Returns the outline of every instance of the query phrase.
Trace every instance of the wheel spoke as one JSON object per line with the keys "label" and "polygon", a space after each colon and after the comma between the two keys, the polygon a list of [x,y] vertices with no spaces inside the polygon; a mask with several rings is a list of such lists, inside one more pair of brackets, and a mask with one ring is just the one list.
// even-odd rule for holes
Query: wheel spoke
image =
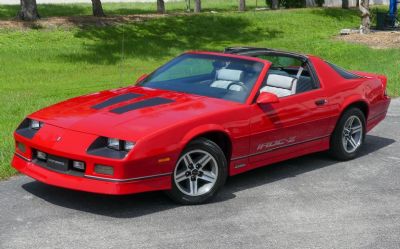
{"label": "wheel spoke", "polygon": [[189,165],[193,165],[193,161],[189,154],[186,154],[183,158],[184,162],[186,167],[189,168]]}
{"label": "wheel spoke", "polygon": [[349,121],[348,119],[348,123],[347,127],[350,129],[351,129],[355,118],[353,115],[352,117],[350,117]]}
{"label": "wheel spoke", "polygon": [[352,137],[348,138],[347,140],[351,145],[353,148],[357,148],[357,144]]}
{"label": "wheel spoke", "polygon": [[359,126],[353,127],[352,126],[351,133],[351,134],[355,134],[361,132],[362,127],[360,124]]}
{"label": "wheel spoke", "polygon": [[200,164],[201,165],[200,169],[202,169],[206,164],[207,166],[207,163],[211,160],[211,156],[210,156],[206,154],[207,155],[205,155],[199,160],[198,160],[197,164]]}
{"label": "wheel spoke", "polygon": [[185,171],[175,176],[175,179],[177,183],[179,183],[187,179],[188,177],[187,178],[186,173]]}
{"label": "wheel spoke", "polygon": [[197,189],[198,191],[197,187],[198,183],[197,185],[197,179],[195,180],[190,180],[190,194],[195,195],[197,194]]}
{"label": "wheel spoke", "polygon": [[203,180],[211,183],[215,182],[216,176],[210,172],[206,172],[206,171],[200,176],[198,177]]}

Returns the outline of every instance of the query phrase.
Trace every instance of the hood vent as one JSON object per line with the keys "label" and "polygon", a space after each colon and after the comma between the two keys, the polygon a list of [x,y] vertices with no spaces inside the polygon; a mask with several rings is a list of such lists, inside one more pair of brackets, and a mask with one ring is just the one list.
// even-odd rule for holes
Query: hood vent
{"label": "hood vent", "polygon": [[121,114],[131,111],[144,108],[149,107],[170,103],[175,101],[166,98],[156,97],[154,98],[152,98],[137,102],[130,104],[117,108],[111,110],[112,113]]}
{"label": "hood vent", "polygon": [[92,106],[93,109],[97,109],[97,110],[111,106],[116,104],[130,100],[143,96],[142,94],[130,93],[126,93],[128,94],[123,94],[109,99],[96,105]]}

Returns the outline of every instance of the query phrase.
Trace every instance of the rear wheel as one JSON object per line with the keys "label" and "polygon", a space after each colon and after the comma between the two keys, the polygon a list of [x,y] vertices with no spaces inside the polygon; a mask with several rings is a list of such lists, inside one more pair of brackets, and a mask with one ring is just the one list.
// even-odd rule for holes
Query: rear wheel
{"label": "rear wheel", "polygon": [[336,158],[340,160],[348,160],[352,159],[356,157],[364,141],[365,135],[365,117],[363,113],[360,109],[356,108],[352,108],[345,111],[345,112],[340,119],[331,138],[330,151],[332,155]]}
{"label": "rear wheel", "polygon": [[223,152],[219,146],[213,142],[202,137],[191,142],[182,153],[176,164],[172,177],[172,189],[167,194],[176,202],[184,204],[199,204],[210,201],[224,184],[227,177],[227,162]]}

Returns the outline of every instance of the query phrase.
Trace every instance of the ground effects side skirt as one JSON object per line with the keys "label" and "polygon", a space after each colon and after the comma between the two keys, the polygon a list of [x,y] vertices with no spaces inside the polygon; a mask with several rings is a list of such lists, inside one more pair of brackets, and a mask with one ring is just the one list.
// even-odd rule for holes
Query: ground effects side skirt
{"label": "ground effects side skirt", "polygon": [[143,96],[142,94],[130,93],[126,93],[128,94],[124,94],[114,97],[113,97],[105,101],[93,106],[92,108],[97,109],[97,110],[100,109],[126,101],[130,100]]}
{"label": "ground effects side skirt", "polygon": [[146,107],[150,107],[169,103],[174,102],[173,100],[164,98],[157,97],[155,98],[147,99],[142,101],[133,103],[128,105],[117,108],[111,110],[112,113],[121,114],[134,110],[141,109]]}

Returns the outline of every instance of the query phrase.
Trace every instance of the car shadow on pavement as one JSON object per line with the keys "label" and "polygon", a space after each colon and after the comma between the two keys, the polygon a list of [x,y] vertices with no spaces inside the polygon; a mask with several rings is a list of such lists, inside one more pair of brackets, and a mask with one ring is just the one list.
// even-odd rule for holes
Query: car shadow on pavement
{"label": "car shadow on pavement", "polygon": [[[179,207],[181,206],[170,201],[166,195],[161,192],[154,192],[123,196],[111,196],[75,191],[51,186],[35,181],[23,184],[22,188],[35,196],[55,205],[80,211],[117,218],[133,218]],[[309,155],[275,164],[257,169],[229,178],[227,183],[219,194],[213,201],[213,203],[223,202],[236,197],[235,192],[249,189],[277,181],[336,164],[338,161],[333,160],[325,153],[318,153]],[[367,135],[365,145],[360,153],[360,157],[369,155],[370,154],[392,144],[397,141],[392,139],[371,135]]]}

